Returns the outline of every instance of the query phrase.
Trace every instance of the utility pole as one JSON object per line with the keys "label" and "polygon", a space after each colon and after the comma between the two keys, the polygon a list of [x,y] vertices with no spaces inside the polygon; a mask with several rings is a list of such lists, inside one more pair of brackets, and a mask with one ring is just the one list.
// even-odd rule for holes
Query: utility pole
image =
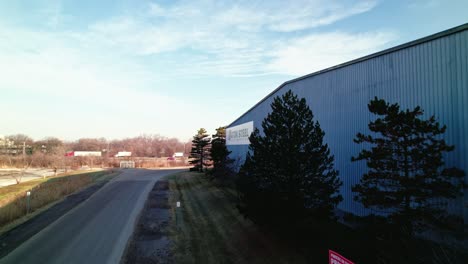
{"label": "utility pole", "polygon": [[109,167],[110,162],[109,160],[110,144],[110,143],[111,142],[107,141],[107,145],[106,156],[107,167]]}
{"label": "utility pole", "polygon": [[23,142],[23,166],[25,166],[25,142]]}

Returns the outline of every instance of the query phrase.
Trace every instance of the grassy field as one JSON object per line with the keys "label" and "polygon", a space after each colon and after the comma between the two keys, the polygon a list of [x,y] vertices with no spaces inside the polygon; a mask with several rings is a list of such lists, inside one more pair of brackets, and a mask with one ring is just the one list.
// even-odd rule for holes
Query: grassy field
{"label": "grassy field", "polygon": [[215,186],[201,174],[185,172],[169,177],[171,194],[170,202],[173,206],[177,201],[181,201],[181,209],[172,208],[174,228],[170,235],[175,244],[175,263],[307,263],[300,253],[294,248],[266,235],[258,230],[253,223],[241,216],[235,207],[235,201],[236,195],[235,191],[227,189],[220,189]]}
{"label": "grassy field", "polygon": [[74,173],[30,181],[0,188],[0,227],[4,226],[14,221],[27,215],[27,205],[26,192],[30,190],[29,214],[33,214],[37,210],[54,202],[59,200],[64,197],[93,183],[115,175],[108,171],[96,171],[96,172]]}

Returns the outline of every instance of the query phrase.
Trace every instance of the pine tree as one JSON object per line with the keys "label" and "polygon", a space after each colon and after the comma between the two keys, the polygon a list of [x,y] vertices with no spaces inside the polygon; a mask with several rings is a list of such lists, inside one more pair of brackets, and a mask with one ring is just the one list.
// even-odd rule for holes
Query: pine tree
{"label": "pine tree", "polygon": [[207,162],[209,158],[209,150],[210,140],[209,136],[204,128],[200,128],[197,133],[193,138],[192,143],[192,148],[190,154],[191,160],[188,162],[194,166],[192,170],[203,172],[203,168],[207,166]]}
{"label": "pine tree", "polygon": [[232,169],[230,167],[234,160],[229,158],[230,150],[229,152],[226,146],[226,127],[219,127],[216,132],[212,137],[210,154],[213,165],[213,168],[211,172],[212,176],[219,179],[224,177],[224,178],[228,176],[232,173]]}
{"label": "pine tree", "polygon": [[422,119],[423,110],[418,106],[412,110],[401,110],[397,103],[391,105],[384,100],[376,97],[368,105],[369,111],[379,117],[368,124],[372,135],[366,135],[358,133],[354,141],[359,144],[371,144],[372,146],[369,150],[363,149],[357,157],[353,157],[352,161],[366,160],[369,171],[363,175],[359,184],[352,188],[358,195],[354,198],[366,207],[389,213],[390,222],[400,226],[403,235],[412,236],[416,230],[428,225],[439,225],[443,223],[442,218],[444,211],[439,205],[447,198],[454,198],[460,193],[462,186],[460,179],[465,173],[457,168],[444,168],[443,153],[454,151],[454,146],[448,145],[442,137],[446,130],[446,126],[440,126],[433,115],[427,120]]}
{"label": "pine tree", "polygon": [[279,97],[275,97],[271,105],[272,111],[262,122],[263,136],[256,128],[250,137],[250,145],[245,164],[241,168],[238,181],[238,187],[241,203],[239,207],[243,213],[258,222],[265,222],[280,221],[276,224],[285,223],[303,217],[305,213],[312,213],[316,216],[329,218],[337,204],[342,200],[342,196],[337,191],[342,184],[338,176],[338,171],[334,170],[334,158],[330,153],[328,145],[323,143],[324,134],[318,122],[313,120],[313,115],[304,98],[300,99],[290,91]]}

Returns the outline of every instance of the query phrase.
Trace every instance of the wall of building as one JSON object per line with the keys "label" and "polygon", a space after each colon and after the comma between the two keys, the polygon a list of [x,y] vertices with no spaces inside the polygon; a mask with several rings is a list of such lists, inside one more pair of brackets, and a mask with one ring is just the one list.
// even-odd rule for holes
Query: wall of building
{"label": "wall of building", "polygon": [[[270,105],[274,97],[280,96],[289,90],[306,99],[315,116],[326,134],[324,140],[328,143],[332,153],[335,157],[335,168],[339,170],[343,185],[340,190],[345,200],[339,205],[340,209],[362,215],[370,212],[354,201],[351,187],[359,182],[360,177],[366,170],[365,162],[351,162],[351,157],[359,153],[362,146],[354,143],[353,139],[358,132],[368,132],[368,122],[375,119],[367,110],[367,103],[376,96],[392,103],[399,103],[402,108],[413,108],[419,105],[425,112],[425,118],[435,114],[441,124],[447,125],[445,136],[447,143],[455,145],[455,150],[445,157],[446,165],[458,167],[468,172],[468,23],[457,28],[431,36],[427,38],[404,45],[287,82],[282,85],[242,116],[232,123],[229,127],[253,121],[255,127],[261,129],[261,122],[271,110]],[[468,212],[465,208],[468,204],[466,195],[449,205],[449,211],[463,215],[467,224]],[[248,150],[248,145],[230,145],[231,158],[243,160]],[[464,182],[468,184],[468,176]]]}

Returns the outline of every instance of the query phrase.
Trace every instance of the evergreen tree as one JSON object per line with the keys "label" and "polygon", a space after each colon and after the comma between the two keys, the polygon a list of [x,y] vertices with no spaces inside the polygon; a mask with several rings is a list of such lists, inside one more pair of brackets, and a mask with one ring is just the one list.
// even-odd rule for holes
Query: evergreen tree
{"label": "evergreen tree", "polygon": [[207,162],[209,158],[209,150],[210,140],[209,136],[204,128],[200,128],[197,133],[193,138],[192,142],[192,146],[190,154],[190,158],[193,158],[188,162],[194,166],[192,170],[203,172],[204,167],[208,166]]}
{"label": "evergreen tree", "polygon": [[427,120],[422,119],[423,110],[418,106],[412,110],[401,110],[397,103],[391,105],[384,100],[376,97],[368,105],[369,111],[379,117],[368,124],[372,135],[366,135],[358,133],[354,141],[359,144],[371,144],[372,146],[369,150],[363,149],[357,157],[353,157],[352,161],[366,160],[369,171],[363,175],[359,184],[352,188],[358,195],[354,198],[366,207],[384,211],[388,213],[391,222],[401,227],[402,234],[412,236],[415,230],[428,225],[442,225],[444,210],[439,206],[446,198],[455,198],[463,188],[460,179],[465,173],[457,168],[444,168],[443,154],[454,150],[454,146],[448,145],[442,137],[446,130],[446,126],[440,126],[433,115]]}
{"label": "evergreen tree", "polygon": [[337,191],[342,184],[338,177],[338,171],[333,169],[334,158],[330,153],[328,145],[323,143],[324,134],[318,122],[314,122],[313,115],[304,98],[300,99],[289,90],[281,97],[275,97],[271,105],[272,111],[262,122],[263,136],[256,128],[250,137],[250,144],[245,163],[241,168],[238,181],[238,189],[241,203],[239,207],[243,213],[257,222],[271,223],[279,220],[275,224],[291,223],[291,220],[301,218],[307,213],[329,218],[337,204],[343,199]]}
{"label": "evergreen tree", "polygon": [[229,158],[230,150],[229,152],[226,146],[226,127],[219,127],[216,132],[212,137],[210,154],[213,164],[213,168],[211,173],[214,178],[220,178],[228,176],[233,172],[230,166],[234,160]]}

